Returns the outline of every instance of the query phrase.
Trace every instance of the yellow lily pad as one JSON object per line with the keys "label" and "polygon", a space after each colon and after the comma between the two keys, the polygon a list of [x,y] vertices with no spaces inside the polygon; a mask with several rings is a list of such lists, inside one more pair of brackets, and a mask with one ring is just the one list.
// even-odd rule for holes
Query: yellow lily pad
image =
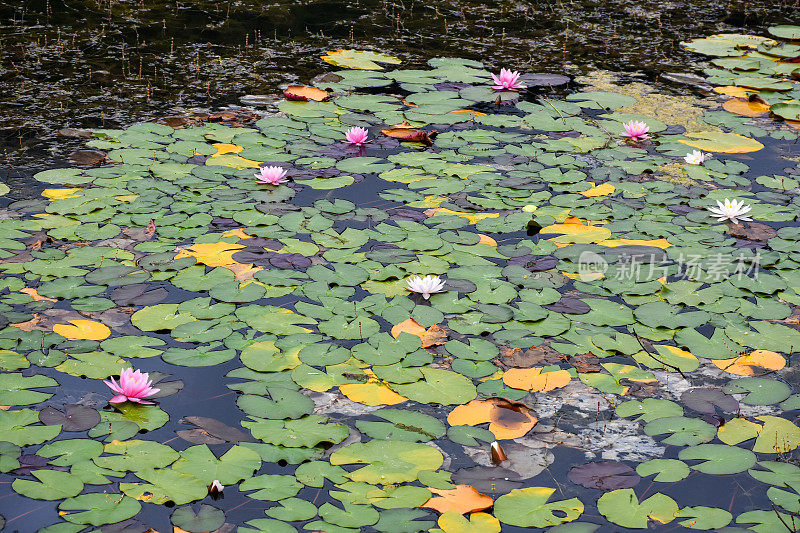
{"label": "yellow lily pad", "polygon": [[447,208],[437,207],[437,208],[425,210],[425,214],[429,216],[448,215],[455,215],[467,219],[470,224],[475,224],[481,220],[488,218],[498,218],[500,213],[471,213],[455,211]]}
{"label": "yellow lily pad", "polygon": [[58,334],[70,340],[103,340],[110,336],[111,331],[107,326],[99,322],[89,320],[80,319],[68,321],[73,325],[61,324],[53,325],[53,331]]}
{"label": "yellow lily pad", "polygon": [[78,192],[86,190],[82,188],[63,188],[61,189],[45,189],[41,194],[45,197],[52,201],[56,201],[70,198],[74,198],[80,196]]}
{"label": "yellow lily pad", "polygon": [[214,243],[201,243],[195,244],[188,248],[180,251],[175,257],[176,260],[185,257],[195,257],[199,263],[202,263],[212,267],[231,265],[237,262],[233,260],[232,255],[244,246],[239,244],[221,241]]}
{"label": "yellow lily pad", "polygon": [[626,239],[613,239],[601,241],[597,243],[603,246],[612,247],[627,245],[637,245],[658,247],[664,249],[673,245],[664,238],[654,239],[649,240],[645,239]]}
{"label": "yellow lily pad", "polygon": [[586,197],[590,197],[607,196],[613,194],[617,189],[610,183],[604,183],[598,186],[591,182],[588,182],[591,184],[591,188],[585,191],[580,191],[577,193]]}
{"label": "yellow lily pad", "polygon": [[346,397],[355,402],[371,406],[388,405],[395,405],[406,401],[409,399],[395,392],[383,383],[376,381],[370,381],[365,383],[345,384],[339,387],[340,390]]}
{"label": "yellow lily pad", "polygon": [[691,147],[696,148],[702,151],[724,153],[746,153],[758,151],[764,148],[763,144],[755,140],[745,136],[733,133],[729,133],[706,131],[708,132],[686,133],[685,135],[695,140],[680,140],[681,143]]}

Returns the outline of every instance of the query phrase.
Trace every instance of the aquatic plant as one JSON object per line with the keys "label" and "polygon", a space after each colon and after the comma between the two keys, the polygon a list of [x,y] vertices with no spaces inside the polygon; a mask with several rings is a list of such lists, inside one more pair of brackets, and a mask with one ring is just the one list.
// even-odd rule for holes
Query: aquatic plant
{"label": "aquatic plant", "polygon": [[623,125],[625,131],[620,134],[625,137],[629,137],[633,142],[650,138],[648,134],[650,130],[649,126],[644,122],[631,120]]}
{"label": "aquatic plant", "polygon": [[118,394],[110,399],[110,403],[123,403],[128,401],[146,405],[151,405],[154,403],[143,399],[160,391],[160,389],[153,388],[148,373],[143,373],[139,370],[134,371],[132,367],[121,370],[119,382],[118,384],[112,376],[109,381],[104,380],[104,383],[111,389]]}
{"label": "aquatic plant", "polygon": [[261,168],[259,173],[255,173],[254,175],[260,183],[272,185],[278,185],[284,182],[287,171],[277,166],[266,166]]}
{"label": "aquatic plant", "polygon": [[686,154],[683,159],[688,164],[697,165],[701,165],[706,159],[706,155],[701,151],[697,150],[693,150],[693,151]]}
{"label": "aquatic plant", "polygon": [[735,224],[739,224],[739,220],[746,221],[751,221],[752,219],[745,215],[752,210],[750,205],[745,205],[743,200],[738,201],[725,198],[724,203],[718,200],[717,201],[718,207],[711,207],[707,209],[713,214],[711,215],[721,221],[729,220]]}
{"label": "aquatic plant", "polygon": [[425,277],[415,276],[412,277],[407,280],[407,290],[417,293],[422,294],[423,298],[427,300],[434,293],[444,292],[444,282],[438,276],[430,275],[426,275]]}
{"label": "aquatic plant", "polygon": [[354,126],[347,131],[345,135],[347,142],[360,146],[362,144],[367,142],[368,132],[366,129],[360,127]]}
{"label": "aquatic plant", "polygon": [[508,69],[502,68],[499,76],[493,73],[491,75],[495,85],[492,86],[493,89],[507,91],[516,91],[526,88],[526,86],[518,80],[520,75],[518,71],[512,71]]}
{"label": "aquatic plant", "polygon": [[[341,71],[324,84],[330,100],[281,100],[280,114],[234,125],[209,122],[176,128],[154,122],[98,132],[88,145],[116,163],[100,167],[53,169],[35,175],[49,188],[23,202],[0,195],[12,218],[0,220],[0,265],[4,274],[0,308],[0,394],[0,427],[6,428],[0,450],[12,490],[32,506],[51,499],[65,532],[154,516],[155,506],[177,504],[171,522],[185,531],[212,531],[239,518],[229,508],[199,503],[224,487],[264,506],[267,518],[251,519],[241,531],[432,530],[452,531],[542,528],[577,520],[585,510],[622,527],[646,528],[651,520],[712,528],[763,522],[765,531],[778,531],[798,501],[790,482],[800,471],[771,461],[800,447],[799,397],[782,378],[800,335],[787,321],[800,297],[792,253],[800,240],[795,228],[771,227],[794,219],[795,174],[765,175],[759,160],[725,155],[759,151],[767,141],[784,148],[798,137],[788,124],[764,120],[755,127],[722,110],[680,100],[692,128],[653,111],[652,99],[674,105],[666,94],[602,83],[602,73],[579,82],[598,85],[538,102],[521,101],[513,91],[494,92],[480,62],[436,57],[427,70]],[[106,410],[50,402],[62,377],[86,375],[84,395],[139,357],[146,357],[160,398],[176,393],[176,400],[143,406],[126,401]],[[703,498],[681,501],[699,482],[694,470],[711,475],[742,474],[764,489],[733,495],[724,509]],[[726,196],[758,204],[758,224],[708,225],[706,206]],[[563,468],[562,445],[605,459],[571,468],[562,497],[536,476],[551,464]],[[660,142],[642,145],[609,142],[608,132],[629,121],[644,121]],[[293,187],[259,187],[252,176],[261,165],[289,166]],[[377,132],[366,158],[342,134],[355,123]],[[716,155],[704,165],[682,165],[688,147]],[[557,405],[570,405],[588,424],[563,423]],[[760,250],[770,254],[757,279],[733,263],[757,265]],[[215,400],[218,419],[209,418],[200,399]],[[191,366],[191,383],[168,378]],[[33,460],[22,456],[21,446],[39,445]],[[528,436],[541,423],[553,439]],[[360,53],[335,59],[363,66]],[[45,459],[58,469],[27,469]],[[669,483],[671,497],[649,490]],[[569,483],[606,493],[574,492]]]}

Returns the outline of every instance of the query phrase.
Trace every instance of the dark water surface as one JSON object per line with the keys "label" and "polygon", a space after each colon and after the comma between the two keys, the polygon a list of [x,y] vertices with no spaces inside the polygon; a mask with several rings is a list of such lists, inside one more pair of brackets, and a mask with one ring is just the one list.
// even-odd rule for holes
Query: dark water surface
{"label": "dark water surface", "polygon": [[327,69],[318,57],[327,50],[346,48],[379,50],[405,59],[404,68],[416,68],[435,55],[481,59],[490,69],[506,66],[533,71],[574,73],[596,68],[635,72],[652,79],[665,72],[685,72],[697,64],[698,56],[682,49],[679,42],[718,32],[764,33],[769,25],[796,22],[800,11],[798,0],[679,0],[644,2],[621,0],[456,1],[438,0],[277,1],[141,0],[0,0],[0,165],[12,173],[29,166],[46,167],[82,143],[80,139],[57,137],[55,132],[64,128],[115,127],[177,113],[186,108],[217,108],[240,104],[240,98],[249,94],[275,95],[280,84],[304,82]]}

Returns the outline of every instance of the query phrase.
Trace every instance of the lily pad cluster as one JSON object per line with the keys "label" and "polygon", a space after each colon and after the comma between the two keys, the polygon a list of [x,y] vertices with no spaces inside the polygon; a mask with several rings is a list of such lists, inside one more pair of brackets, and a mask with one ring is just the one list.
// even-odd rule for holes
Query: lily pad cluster
{"label": "lily pad cluster", "polygon": [[[89,145],[114,163],[96,168],[59,168],[38,173],[42,197],[11,203],[0,223],[1,309],[6,321],[0,324],[0,467],[19,496],[56,502],[59,520],[43,532],[77,532],[133,519],[148,524],[148,508],[176,505],[171,522],[185,531],[212,531],[228,521],[243,531],[496,531],[512,527],[590,531],[602,527],[647,528],[651,521],[707,530],[735,524],[758,531],[776,531],[799,512],[798,467],[786,460],[800,444],[800,430],[793,421],[800,406],[787,363],[800,345],[797,208],[797,169],[765,174],[752,158],[763,147],[798,138],[782,124],[749,125],[707,100],[686,108],[697,118],[690,129],[653,118],[623,89],[578,88],[564,76],[523,74],[526,92],[494,91],[490,73],[476,61],[437,57],[426,70],[384,70],[376,63],[397,63],[389,56],[340,50],[326,59],[344,68],[314,82],[329,98],[281,101],[279,113],[238,128],[209,123],[179,128],[147,122],[121,130],[98,130]],[[224,423],[198,410],[178,421],[169,410],[203,394],[182,371],[212,375],[236,394]],[[158,405],[106,404],[102,381],[130,366],[150,372]],[[748,480],[762,496],[755,510],[735,495],[732,507],[681,493],[704,476]],[[244,522],[210,497],[214,481],[263,504],[264,515]],[[724,197],[751,203],[752,224],[719,224],[706,209]],[[441,275],[445,290],[426,299],[405,290],[409,276]],[[564,467],[557,455],[569,447],[587,459],[557,485],[543,469]],[[282,166],[290,183],[260,185],[253,174],[263,165]],[[630,120],[646,121],[653,139],[631,143],[619,135]],[[342,142],[352,125],[369,129],[371,142],[355,147]],[[683,163],[690,146],[716,154],[701,166]],[[407,139],[383,135],[380,130],[399,125],[428,133]]]}
{"label": "lily pad cluster", "polygon": [[713,89],[718,93],[736,98],[725,102],[724,107],[733,113],[746,117],[758,117],[770,114],[785,120],[796,128],[800,123],[800,90],[796,81],[800,78],[800,26],[781,25],[770,28],[768,37],[737,34],[720,34],[683,43],[687,49],[712,57],[709,67],[704,70],[707,82],[718,86]]}

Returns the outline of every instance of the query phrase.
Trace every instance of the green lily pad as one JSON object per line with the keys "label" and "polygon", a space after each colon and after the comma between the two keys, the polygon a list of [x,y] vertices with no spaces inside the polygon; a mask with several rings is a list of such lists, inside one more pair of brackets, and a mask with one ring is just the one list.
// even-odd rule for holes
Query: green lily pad
{"label": "green lily pad", "polygon": [[369,51],[350,50],[339,50],[331,52],[327,52],[322,58],[326,62],[345,68],[368,70],[380,70],[384,68],[377,63],[382,63],[397,64],[402,63],[400,59],[390,55],[382,53]]}

